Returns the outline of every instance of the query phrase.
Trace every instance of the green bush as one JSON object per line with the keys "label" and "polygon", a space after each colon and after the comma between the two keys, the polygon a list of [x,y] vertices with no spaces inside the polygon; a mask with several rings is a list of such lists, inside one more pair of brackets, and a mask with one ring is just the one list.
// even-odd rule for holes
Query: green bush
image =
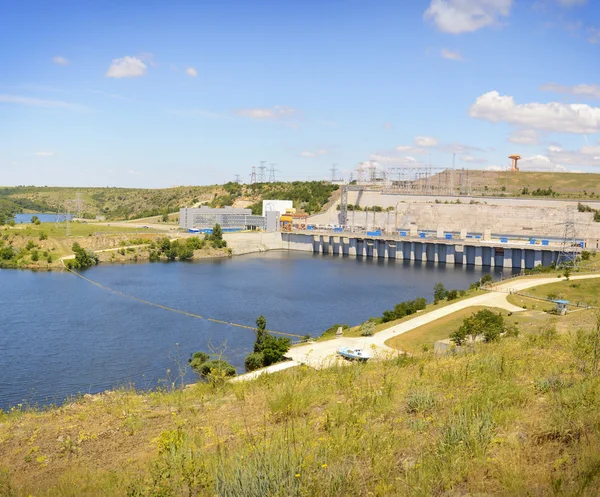
{"label": "green bush", "polygon": [[257,369],[262,368],[264,363],[264,356],[262,352],[253,352],[246,356],[244,363],[247,371],[253,371]]}
{"label": "green bush", "polygon": [[459,346],[464,344],[469,336],[473,341],[478,336],[482,335],[485,342],[489,342],[497,340],[501,333],[505,332],[505,324],[503,316],[499,313],[494,313],[488,309],[484,309],[464,319],[460,328],[452,333],[450,337],[453,342]]}
{"label": "green bush", "polygon": [[223,373],[227,376],[235,376],[236,372],[235,367],[224,360],[209,360],[202,363],[195,371],[201,376],[206,377],[212,373]]}
{"label": "green bush", "polygon": [[375,333],[375,323],[374,319],[371,319],[361,324],[360,328],[361,336],[373,336]]}

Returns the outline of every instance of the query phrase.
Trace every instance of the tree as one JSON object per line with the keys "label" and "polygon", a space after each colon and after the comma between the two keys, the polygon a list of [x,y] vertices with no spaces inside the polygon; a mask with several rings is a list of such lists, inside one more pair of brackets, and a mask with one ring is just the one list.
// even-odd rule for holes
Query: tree
{"label": "tree", "polygon": [[481,279],[481,284],[483,285],[487,283],[491,283],[493,280],[493,278],[491,274],[485,274]]}
{"label": "tree", "polygon": [[375,324],[374,320],[371,319],[365,322],[360,326],[361,336],[373,336],[375,332]]}
{"label": "tree", "polygon": [[566,267],[564,270],[564,275],[566,280],[569,281],[571,273],[571,269],[570,267]]}
{"label": "tree", "polygon": [[434,286],[434,304],[438,304],[438,302],[445,299],[448,293],[442,282],[438,283]]}
{"label": "tree", "polygon": [[449,290],[446,295],[446,299],[449,301],[454,300],[458,298],[458,290],[454,289],[450,290]]}
{"label": "tree", "polygon": [[289,338],[279,337],[274,337],[267,332],[266,325],[266,319],[261,315],[256,321],[256,337],[254,345],[254,351],[246,357],[245,362],[246,369],[249,371],[270,365],[281,361],[291,346],[291,342]]}
{"label": "tree", "polygon": [[31,223],[35,225],[40,225],[41,223],[41,222],[37,215],[36,217],[34,214],[31,219]]}
{"label": "tree", "polygon": [[90,250],[84,249],[76,242],[72,244],[72,249],[75,254],[75,259],[67,261],[69,267],[73,267],[79,269],[84,269],[98,264],[98,256],[94,252]]}
{"label": "tree", "polygon": [[501,333],[505,332],[505,324],[504,319],[500,313],[496,314],[488,309],[484,309],[464,319],[460,328],[451,334],[450,339],[457,345],[463,345],[468,339],[475,340],[477,336],[482,335],[485,342],[489,342],[497,340]]}
{"label": "tree", "polygon": [[256,337],[254,345],[254,352],[262,352],[264,348],[264,343],[268,333],[266,330],[266,318],[262,315],[256,319]]}

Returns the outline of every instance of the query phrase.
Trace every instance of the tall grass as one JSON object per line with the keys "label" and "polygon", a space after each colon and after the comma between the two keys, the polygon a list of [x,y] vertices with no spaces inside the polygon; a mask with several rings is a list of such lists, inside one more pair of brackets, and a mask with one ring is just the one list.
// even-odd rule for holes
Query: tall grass
{"label": "tall grass", "polygon": [[[595,338],[589,331],[560,336],[545,329],[491,344],[479,344],[465,356],[435,357],[430,353],[361,364],[340,365],[320,370],[302,367],[273,375],[263,375],[253,382],[222,385],[217,389],[206,383],[182,390],[141,395],[124,390],[96,402],[80,401],[77,416],[66,410],[4,418],[0,433],[0,464],[8,470],[0,474],[0,495],[74,495],[79,488],[79,495],[179,496],[214,495],[226,496],[455,495],[597,495],[600,485],[600,376],[594,366]],[[47,426],[85,424],[118,427],[118,432],[85,440],[67,460],[58,456],[55,432]],[[48,433],[46,442],[35,441],[48,459],[48,467],[23,462],[19,451],[34,425]],[[102,455],[101,450],[113,450],[114,463],[107,459],[90,477],[89,462]],[[125,470],[127,458],[143,449],[145,456],[138,465]]]}

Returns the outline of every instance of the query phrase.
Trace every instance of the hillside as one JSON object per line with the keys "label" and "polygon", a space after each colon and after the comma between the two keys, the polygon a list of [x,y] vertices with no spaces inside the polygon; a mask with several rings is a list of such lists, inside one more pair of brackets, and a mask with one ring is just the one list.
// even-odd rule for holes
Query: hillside
{"label": "hillside", "polygon": [[[457,194],[460,190],[459,185],[462,177],[464,191],[470,190],[475,195],[491,195],[522,196],[534,198],[545,197],[557,198],[600,199],[600,174],[586,173],[519,172],[515,173],[477,170],[456,170],[454,174],[455,188]],[[432,185],[449,183],[449,169],[433,177],[431,181]]]}
{"label": "hillside", "polygon": [[309,213],[318,212],[338,187],[325,182],[314,182],[269,183],[242,185],[231,182],[224,185],[178,187],[163,189],[95,188],[21,187],[0,187],[0,214],[8,218],[18,212],[65,212],[65,202],[70,199],[71,213],[77,213],[75,198],[80,195],[82,217],[90,219],[103,216],[110,220],[135,219],[161,215],[178,211],[182,207],[189,207],[203,203],[215,207],[229,206],[241,201],[256,213],[262,212],[262,199],[293,199],[295,207]]}
{"label": "hillside", "polygon": [[228,384],[217,377],[185,389],[140,394],[126,389],[94,396],[86,395],[60,408],[30,412],[18,406],[0,416],[0,495],[87,495],[144,496],[215,495],[249,497],[271,495],[328,496],[351,495],[597,495],[600,488],[600,383],[598,356],[598,332],[591,328],[559,334],[551,323],[524,326],[519,336],[476,346],[466,355],[434,357],[431,352],[417,352],[412,356],[401,355],[365,364],[346,364],[320,370],[303,367],[243,383]]}

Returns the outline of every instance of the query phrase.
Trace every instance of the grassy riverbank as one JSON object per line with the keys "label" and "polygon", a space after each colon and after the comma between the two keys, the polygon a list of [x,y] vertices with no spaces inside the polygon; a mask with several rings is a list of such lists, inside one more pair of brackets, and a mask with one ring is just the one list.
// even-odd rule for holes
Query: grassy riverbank
{"label": "grassy riverbank", "polygon": [[555,334],[549,327],[532,327],[516,338],[506,338],[497,343],[477,345],[469,355],[435,358],[430,352],[378,362],[340,366],[317,371],[305,367],[263,377],[254,382],[230,384],[215,380],[183,390],[143,393],[127,390],[83,397],[63,407],[40,412],[15,409],[0,416],[0,495],[245,495],[403,495],[468,494],[595,495],[600,488],[600,394],[600,378],[594,364],[592,332]]}

